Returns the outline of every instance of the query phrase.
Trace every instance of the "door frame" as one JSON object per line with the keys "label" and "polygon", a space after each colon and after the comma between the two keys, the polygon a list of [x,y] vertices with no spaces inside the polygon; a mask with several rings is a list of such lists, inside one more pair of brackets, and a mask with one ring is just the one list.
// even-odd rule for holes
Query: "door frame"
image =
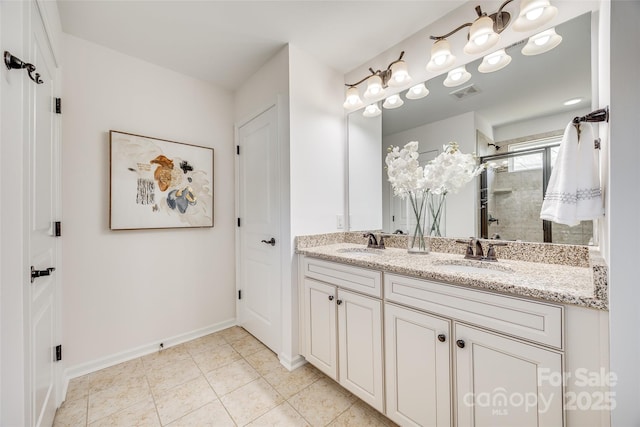
{"label": "door frame", "polygon": [[[289,226],[288,211],[283,208],[289,204],[284,201],[285,195],[283,190],[282,149],[282,136],[281,115],[283,110],[281,96],[277,96],[274,100],[265,104],[250,114],[237,121],[234,125],[234,146],[239,147],[239,129],[270,109],[275,108],[276,123],[277,129],[276,146],[278,154],[278,183],[280,195],[280,221],[279,234],[275,237],[276,241],[283,243],[278,245],[278,266],[280,270],[280,314],[285,308],[283,298],[285,289],[283,285],[284,277],[289,270],[283,269],[284,261],[288,252],[288,239],[284,241],[283,236],[288,235],[287,231]],[[236,284],[235,288],[236,324],[241,325],[243,321],[242,317],[241,302],[238,296],[242,284],[240,280],[243,263],[241,252],[241,230],[236,223],[235,232],[235,280]],[[235,190],[235,219],[241,218],[240,193],[240,159],[237,153],[234,160]],[[283,328],[285,327],[282,314],[279,320],[280,331],[278,331],[280,346],[277,350],[278,356],[283,347]],[[286,216],[286,223],[282,221]]]}

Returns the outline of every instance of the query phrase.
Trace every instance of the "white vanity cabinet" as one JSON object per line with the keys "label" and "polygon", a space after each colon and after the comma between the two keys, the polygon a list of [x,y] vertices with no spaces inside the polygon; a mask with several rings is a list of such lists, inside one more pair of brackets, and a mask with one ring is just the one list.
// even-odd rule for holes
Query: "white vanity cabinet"
{"label": "white vanity cabinet", "polygon": [[393,304],[385,302],[385,351],[386,401],[387,417],[402,426],[434,426],[443,427],[451,425],[451,378],[450,357],[451,353],[450,340],[451,322],[445,319]]}
{"label": "white vanity cabinet", "polygon": [[[432,326],[432,331],[415,338],[420,340],[417,348],[432,346],[430,351],[419,350],[426,368],[451,375],[455,391],[452,408],[456,415],[456,425],[460,427],[535,426],[563,426],[563,392],[561,383],[539,379],[562,374],[562,307],[392,274],[384,274],[385,309],[393,315],[386,314],[386,322],[391,322],[397,310],[390,301],[430,312],[422,313],[422,328]],[[439,401],[426,392],[421,400],[413,402],[412,390],[417,387],[427,388],[421,383],[424,378],[407,376],[405,381],[393,386],[391,378],[399,367],[395,359],[400,352],[415,350],[417,345],[406,344],[406,348],[394,348],[393,342],[387,344],[387,407],[414,408],[410,422],[403,419],[400,413],[388,412],[388,416],[402,425],[422,425],[447,426],[452,423],[444,416],[446,409],[434,406]],[[437,333],[444,335],[453,354],[449,365],[437,364],[434,360],[438,346],[434,339]],[[436,398],[448,400],[446,385],[438,384]],[[445,333],[449,321],[452,329],[451,338]],[[389,341],[389,324],[384,337]],[[419,317],[413,316],[415,326]],[[417,422],[422,418],[429,422]],[[405,308],[402,314],[410,312]]]}
{"label": "white vanity cabinet", "polygon": [[305,258],[302,264],[304,270],[303,315],[305,349],[304,354],[308,361],[364,401],[381,412],[384,412],[382,321],[381,280],[380,272],[309,258]]}

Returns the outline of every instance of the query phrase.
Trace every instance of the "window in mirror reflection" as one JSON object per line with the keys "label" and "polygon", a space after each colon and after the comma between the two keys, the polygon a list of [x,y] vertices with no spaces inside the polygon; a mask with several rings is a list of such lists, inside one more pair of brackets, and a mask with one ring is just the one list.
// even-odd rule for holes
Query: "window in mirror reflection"
{"label": "window in mirror reflection", "polygon": [[488,156],[480,160],[488,165],[481,177],[480,212],[480,228],[482,237],[507,240],[533,241],[555,243],[585,245],[592,244],[593,230],[592,221],[584,221],[574,227],[543,221],[539,217],[546,186],[558,152],[560,136],[504,145],[508,147],[508,154]]}

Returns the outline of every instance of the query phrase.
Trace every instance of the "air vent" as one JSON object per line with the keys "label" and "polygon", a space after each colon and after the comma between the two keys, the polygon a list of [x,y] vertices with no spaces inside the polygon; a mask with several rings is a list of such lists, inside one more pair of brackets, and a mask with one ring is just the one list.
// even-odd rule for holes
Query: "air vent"
{"label": "air vent", "polygon": [[449,94],[458,100],[465,98],[466,98],[481,92],[478,88],[472,84],[452,92]]}

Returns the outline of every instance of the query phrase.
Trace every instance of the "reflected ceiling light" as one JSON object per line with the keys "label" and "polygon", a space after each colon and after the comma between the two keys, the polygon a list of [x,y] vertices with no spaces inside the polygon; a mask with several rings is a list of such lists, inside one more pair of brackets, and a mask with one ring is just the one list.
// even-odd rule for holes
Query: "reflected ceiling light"
{"label": "reflected ceiling light", "polygon": [[484,15],[479,17],[471,26],[469,33],[469,39],[463,50],[467,54],[477,54],[485,51],[495,46],[499,39],[499,34],[494,31],[494,21],[488,16]]}
{"label": "reflected ceiling light", "polygon": [[565,106],[569,106],[577,104],[581,102],[582,100],[582,98],[575,98],[567,100],[563,103]]}
{"label": "reflected ceiling light", "polygon": [[352,84],[346,83],[347,91],[344,107],[348,109],[355,109],[363,106],[363,102],[358,103],[359,96],[358,91],[358,85],[366,81],[367,83],[367,88],[364,94],[365,99],[378,99],[384,96],[384,90],[388,85],[397,86],[401,86],[406,85],[411,82],[411,78],[408,73],[406,63],[403,61],[404,51],[402,51],[398,59],[394,61],[384,70],[378,70],[374,71],[373,68],[369,68],[370,75],[366,76],[357,82]]}
{"label": "reflected ceiling light", "polygon": [[374,104],[367,105],[364,110],[363,112],[363,116],[369,118],[379,116],[382,112],[378,105],[378,103],[372,103]]}
{"label": "reflected ceiling light", "polygon": [[442,71],[447,68],[451,66],[455,61],[456,57],[451,53],[450,44],[446,39],[442,38],[435,42],[431,49],[431,57],[429,62],[426,67],[427,70],[433,72]]}
{"label": "reflected ceiling light", "polygon": [[353,86],[347,90],[346,99],[343,105],[345,109],[356,109],[362,107],[364,104],[362,100],[359,95],[358,88]]}
{"label": "reflected ceiling light", "polygon": [[405,95],[407,99],[414,100],[420,99],[425,97],[429,94],[429,90],[426,87],[425,83],[421,83],[419,84],[414,86],[409,89]]}
{"label": "reflected ceiling light", "polygon": [[394,94],[385,99],[383,106],[386,109],[392,109],[397,108],[403,105],[405,103],[404,102],[398,94]]}
{"label": "reflected ceiling light", "polygon": [[563,38],[555,32],[555,28],[550,29],[529,37],[527,44],[522,48],[522,54],[529,56],[541,54],[551,50],[560,44]]}
{"label": "reflected ceiling light", "polygon": [[449,72],[446,79],[444,81],[444,86],[449,87],[454,87],[462,84],[466,82],[471,78],[471,74],[466,70],[465,66],[461,66],[450,71]]}
{"label": "reflected ceiling light", "polygon": [[518,17],[513,24],[513,29],[516,31],[526,31],[533,30],[542,26],[547,23],[557,15],[557,8],[550,4],[549,0],[522,0],[520,7],[520,12]]}
{"label": "reflected ceiling light", "polygon": [[478,71],[482,73],[487,73],[497,71],[507,66],[512,60],[511,56],[506,53],[505,49],[501,49],[484,57],[482,63],[478,66]]}

